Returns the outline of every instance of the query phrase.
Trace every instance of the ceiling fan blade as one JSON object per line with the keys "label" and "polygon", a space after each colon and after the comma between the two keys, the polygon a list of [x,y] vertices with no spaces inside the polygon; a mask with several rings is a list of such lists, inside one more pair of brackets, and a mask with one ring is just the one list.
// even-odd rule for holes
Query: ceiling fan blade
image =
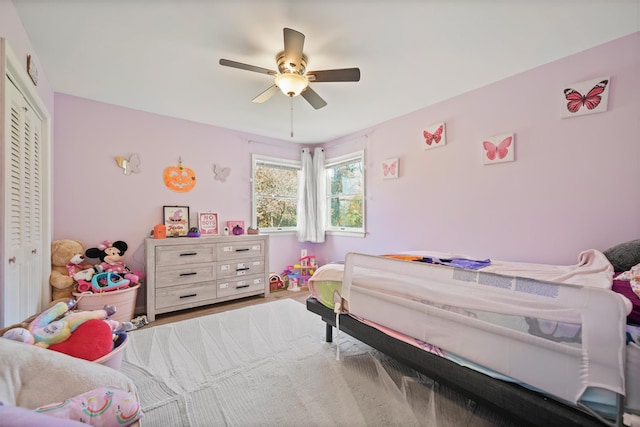
{"label": "ceiling fan blade", "polygon": [[319,96],[309,85],[301,94],[303,98],[304,98],[314,107],[312,108],[318,109],[322,108],[327,105],[326,101]]}
{"label": "ceiling fan blade", "polygon": [[270,87],[255,97],[252,101],[254,103],[263,103],[270,99],[274,94],[278,92],[279,89],[275,84]]}
{"label": "ceiling fan blade", "polygon": [[230,60],[224,59],[220,59],[219,62],[220,65],[235,68],[241,69],[249,71],[261,73],[269,75],[276,75],[278,72],[264,68],[246,64]]}
{"label": "ceiling fan blade", "polygon": [[345,69],[324,70],[312,71],[308,72],[307,75],[309,81],[316,82],[356,82],[360,80],[360,72],[359,68],[347,68]]}
{"label": "ceiling fan blade", "polygon": [[302,62],[303,54],[303,47],[305,38],[304,34],[289,28],[284,28],[284,56],[287,64],[295,64],[289,67],[293,70],[299,69]]}

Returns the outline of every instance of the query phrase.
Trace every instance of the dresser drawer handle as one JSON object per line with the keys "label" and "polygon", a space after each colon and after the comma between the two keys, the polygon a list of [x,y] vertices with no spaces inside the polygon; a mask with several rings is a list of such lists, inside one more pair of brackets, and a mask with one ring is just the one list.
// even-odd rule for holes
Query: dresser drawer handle
{"label": "dresser drawer handle", "polygon": [[246,271],[251,269],[248,267],[244,267],[246,268],[237,268],[236,271]]}
{"label": "dresser drawer handle", "polygon": [[187,276],[197,275],[197,272],[190,272],[188,273],[180,273],[179,275],[180,277]]}
{"label": "dresser drawer handle", "polygon": [[182,253],[178,256],[193,256],[197,255],[197,252],[191,252],[187,253]]}
{"label": "dresser drawer handle", "polygon": [[194,294],[184,295],[179,297],[180,299],[194,297],[198,295],[195,292]]}
{"label": "dresser drawer handle", "polygon": [[247,284],[245,285],[241,285],[236,287],[236,289],[248,288],[251,285]]}
{"label": "dresser drawer handle", "polygon": [[234,250],[237,252],[241,252],[248,251],[251,249],[247,248],[241,248],[243,249],[238,249]]}

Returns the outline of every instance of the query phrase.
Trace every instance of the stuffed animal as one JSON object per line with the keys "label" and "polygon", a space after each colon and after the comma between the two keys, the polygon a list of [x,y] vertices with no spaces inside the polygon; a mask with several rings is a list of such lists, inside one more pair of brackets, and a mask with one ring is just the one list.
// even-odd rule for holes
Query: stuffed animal
{"label": "stuffed animal", "polygon": [[57,344],[67,340],[76,329],[82,324],[91,319],[106,320],[114,313],[116,308],[106,305],[100,310],[69,312],[69,303],[60,302],[52,307],[44,311],[31,322],[28,329],[32,334],[34,338],[34,345],[46,348],[53,344]]}
{"label": "stuffed animal", "polygon": [[[93,272],[93,267],[89,264],[84,264],[84,247],[81,241],[65,239],[53,241],[51,245],[51,254],[52,270],[50,276],[50,284],[52,288],[52,306],[59,302],[67,302],[72,296],[76,282],[73,276],[84,273],[85,277]],[[91,273],[85,271],[90,269]]]}
{"label": "stuffed animal", "polygon": [[89,360],[94,360],[110,352],[113,346],[113,342],[116,337],[134,328],[131,322],[119,322],[108,318],[116,312],[115,307],[105,305],[101,310],[79,311],[69,311],[75,304],[75,300],[70,300],[66,303],[60,302],[39,314],[23,322],[5,330],[1,337],[53,350]]}
{"label": "stuffed animal", "polygon": [[98,258],[101,262],[93,267],[98,271],[106,273],[107,272],[117,273],[130,281],[131,285],[139,284],[140,280],[140,276],[129,269],[123,261],[124,254],[128,248],[127,242],[121,241],[116,241],[112,243],[108,241],[104,241],[102,244],[95,248],[90,248],[85,251],[85,255],[90,258]]}

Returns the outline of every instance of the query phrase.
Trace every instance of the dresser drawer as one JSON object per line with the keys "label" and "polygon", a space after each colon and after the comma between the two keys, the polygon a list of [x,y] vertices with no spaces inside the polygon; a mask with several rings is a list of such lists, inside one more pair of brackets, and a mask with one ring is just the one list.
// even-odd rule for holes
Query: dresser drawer
{"label": "dresser drawer", "polygon": [[250,259],[237,259],[229,261],[222,261],[217,264],[217,278],[237,277],[253,275],[265,272],[264,258],[254,258]]}
{"label": "dresser drawer", "polygon": [[196,244],[192,245],[186,245],[164,246],[156,247],[155,252],[155,264],[164,266],[169,265],[179,265],[196,263],[211,262],[215,261],[216,257],[216,244]]}
{"label": "dresser drawer", "polygon": [[234,242],[233,241],[222,243],[218,243],[217,248],[217,257],[218,261],[242,258],[264,257],[265,252],[264,241],[258,240],[250,241],[252,240],[247,241],[243,239],[242,241]]}
{"label": "dresser drawer", "polygon": [[175,266],[163,267],[156,267],[156,280],[155,287],[160,288],[177,285],[207,281],[211,281],[216,279],[216,263],[212,263],[205,264],[199,264]]}
{"label": "dresser drawer", "polygon": [[242,278],[237,278],[226,280],[217,280],[217,294],[218,298],[252,292],[265,290],[265,280],[264,275],[257,275],[259,276],[254,276]]}
{"label": "dresser drawer", "polygon": [[190,306],[194,306],[203,301],[214,299],[216,298],[216,281],[209,281],[196,284],[191,284],[179,286],[174,286],[156,290],[155,307],[158,310],[185,305]]}

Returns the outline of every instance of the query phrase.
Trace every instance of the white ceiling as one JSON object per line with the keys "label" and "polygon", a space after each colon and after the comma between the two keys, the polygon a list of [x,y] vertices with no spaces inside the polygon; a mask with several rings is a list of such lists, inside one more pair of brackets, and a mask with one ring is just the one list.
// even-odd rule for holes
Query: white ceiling
{"label": "white ceiling", "polygon": [[[127,107],[278,139],[304,143],[326,142],[416,110],[535,67],[640,30],[640,0],[233,0],[13,0],[40,62],[39,66],[55,91]],[[219,66],[220,57],[275,70],[275,54],[283,49],[283,27],[293,28],[305,34],[304,52],[309,58],[308,70],[360,67],[361,82],[313,83],[312,87],[329,105],[316,111],[301,96],[293,99],[293,135],[291,139],[291,100],[280,92],[262,105],[250,101],[274,82],[268,75]]]}

